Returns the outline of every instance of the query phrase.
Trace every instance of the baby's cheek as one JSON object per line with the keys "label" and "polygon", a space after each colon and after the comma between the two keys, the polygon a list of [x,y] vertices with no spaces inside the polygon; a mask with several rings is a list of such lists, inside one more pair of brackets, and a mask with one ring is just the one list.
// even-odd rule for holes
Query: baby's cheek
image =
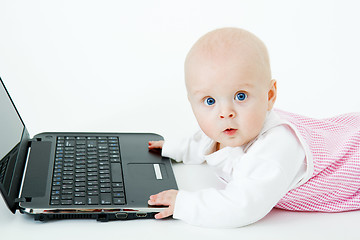
{"label": "baby's cheek", "polygon": [[246,127],[248,134],[250,138],[255,137],[259,134],[263,126],[265,118],[264,116],[259,116],[259,114],[250,114],[247,116],[246,123],[247,121]]}
{"label": "baby's cheek", "polygon": [[200,121],[198,121],[200,127],[203,132],[209,137],[213,139],[214,139],[214,135],[216,134],[214,134],[215,130],[214,132],[214,127],[210,120],[208,119],[203,119]]}

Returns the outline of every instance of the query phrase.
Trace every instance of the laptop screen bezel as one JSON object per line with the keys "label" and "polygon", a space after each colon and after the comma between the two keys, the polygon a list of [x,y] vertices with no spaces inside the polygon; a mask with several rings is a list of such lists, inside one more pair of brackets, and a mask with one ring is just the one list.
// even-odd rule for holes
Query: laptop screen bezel
{"label": "laptop screen bezel", "polygon": [[10,173],[6,175],[6,181],[10,181],[10,185],[8,189],[5,189],[4,185],[0,182],[0,191],[9,209],[14,213],[18,207],[16,200],[19,196],[19,192],[21,187],[22,179],[27,156],[28,148],[30,137],[26,127],[12,99],[3,81],[0,76],[0,82],[6,93],[23,126],[23,130],[21,136],[20,141],[14,146],[19,145],[16,150],[15,157],[10,160],[6,167],[13,166],[12,173],[10,169],[5,170]]}

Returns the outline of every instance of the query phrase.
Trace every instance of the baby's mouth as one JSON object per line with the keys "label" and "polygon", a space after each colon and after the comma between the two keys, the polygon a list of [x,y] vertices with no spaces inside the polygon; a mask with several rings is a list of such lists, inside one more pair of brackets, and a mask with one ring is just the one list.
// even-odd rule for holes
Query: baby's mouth
{"label": "baby's mouth", "polygon": [[223,131],[226,135],[227,135],[231,136],[235,134],[237,131],[237,129],[229,128],[228,128]]}

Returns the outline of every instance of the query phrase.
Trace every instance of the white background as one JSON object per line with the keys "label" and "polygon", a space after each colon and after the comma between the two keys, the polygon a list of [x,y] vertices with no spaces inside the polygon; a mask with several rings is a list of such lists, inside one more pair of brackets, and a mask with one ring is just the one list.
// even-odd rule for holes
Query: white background
{"label": "white background", "polygon": [[156,132],[164,136],[189,134],[198,128],[187,100],[183,80],[183,62],[188,50],[197,39],[207,32],[220,27],[240,27],[249,30],[261,38],[269,49],[274,77],[278,82],[278,99],[275,107],[317,118],[328,117],[347,112],[360,111],[359,97],[360,83],[360,7],[358,1],[342,0],[304,0],[300,1],[282,0],[224,0],[220,1],[200,0],[167,1],[143,0],[124,1],[118,0],[60,0],[0,0],[0,76],[5,83],[31,135],[46,131]]}
{"label": "white background", "polygon": [[1,0],[0,5],[0,75],[7,86],[31,134],[47,131],[96,131],[117,132],[121,131],[154,132],[164,135],[190,133],[198,128],[187,100],[183,80],[183,62],[188,50],[200,36],[216,28],[230,26],[246,28],[259,36],[266,44],[269,50],[272,64],[273,77],[278,80],[278,99],[275,107],[313,117],[328,117],[342,113],[360,110],[359,90],[360,74],[360,26],[359,5],[357,1],[340,0],[308,1],[265,0],[185,1],[162,1],[146,0],[142,1],[43,0]]}

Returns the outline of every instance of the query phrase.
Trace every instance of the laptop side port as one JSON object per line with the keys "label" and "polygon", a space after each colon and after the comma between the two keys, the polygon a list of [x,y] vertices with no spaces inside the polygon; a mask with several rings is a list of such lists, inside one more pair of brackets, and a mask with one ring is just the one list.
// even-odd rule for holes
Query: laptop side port
{"label": "laptop side port", "polygon": [[136,217],[140,218],[144,218],[147,217],[147,213],[136,213]]}
{"label": "laptop side port", "polygon": [[128,218],[128,213],[119,212],[121,213],[116,213],[115,215],[116,219],[118,219],[123,220]]}

